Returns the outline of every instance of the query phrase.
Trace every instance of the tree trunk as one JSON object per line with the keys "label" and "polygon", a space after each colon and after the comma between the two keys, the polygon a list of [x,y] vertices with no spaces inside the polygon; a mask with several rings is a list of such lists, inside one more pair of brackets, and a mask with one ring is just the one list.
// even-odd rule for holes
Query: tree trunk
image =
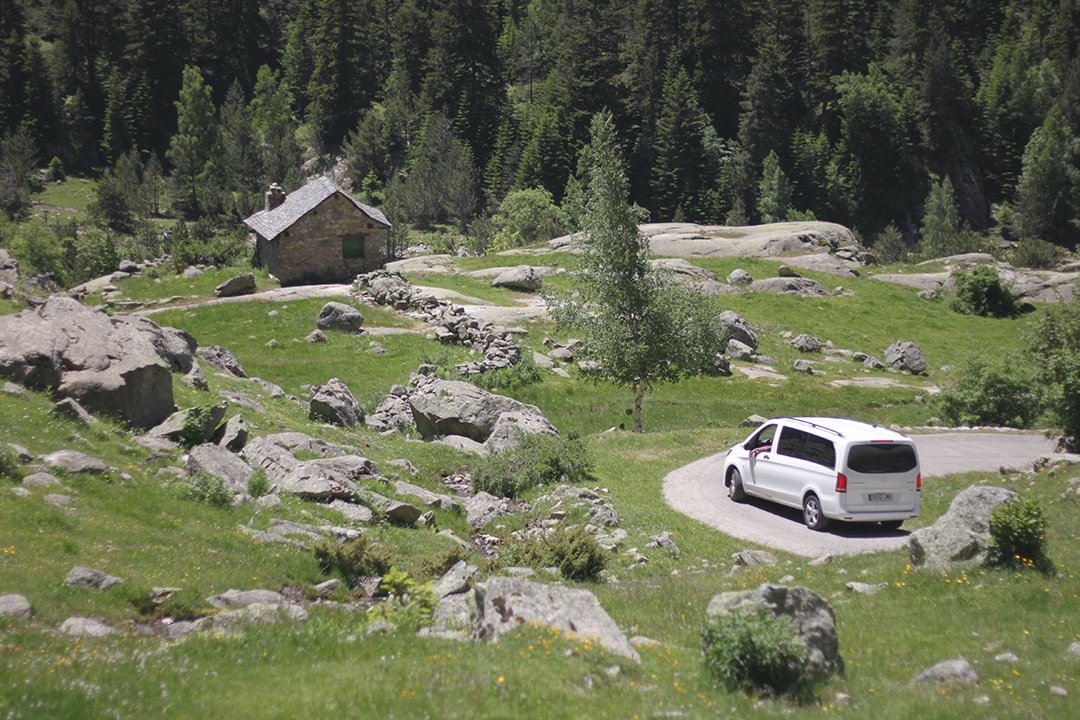
{"label": "tree trunk", "polygon": [[637,392],[635,400],[634,413],[634,432],[643,433],[643,427],[641,418],[643,401],[646,388],[646,381],[644,377],[640,377],[638,381]]}

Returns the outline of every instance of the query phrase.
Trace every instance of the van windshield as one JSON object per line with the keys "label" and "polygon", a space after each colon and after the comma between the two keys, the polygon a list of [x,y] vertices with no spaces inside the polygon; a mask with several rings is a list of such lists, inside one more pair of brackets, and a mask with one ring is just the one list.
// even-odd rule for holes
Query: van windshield
{"label": "van windshield", "polygon": [[871,474],[908,472],[917,466],[917,460],[914,447],[910,445],[901,443],[875,443],[873,444],[860,444],[851,446],[848,457],[848,468],[854,472]]}

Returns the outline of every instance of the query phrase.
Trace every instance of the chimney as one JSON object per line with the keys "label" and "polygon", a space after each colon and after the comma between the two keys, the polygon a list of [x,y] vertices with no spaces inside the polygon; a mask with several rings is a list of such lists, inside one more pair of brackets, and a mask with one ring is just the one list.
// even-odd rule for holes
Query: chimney
{"label": "chimney", "polygon": [[265,210],[269,211],[274,209],[281,205],[286,199],[286,194],[278,183],[272,183],[265,195]]}

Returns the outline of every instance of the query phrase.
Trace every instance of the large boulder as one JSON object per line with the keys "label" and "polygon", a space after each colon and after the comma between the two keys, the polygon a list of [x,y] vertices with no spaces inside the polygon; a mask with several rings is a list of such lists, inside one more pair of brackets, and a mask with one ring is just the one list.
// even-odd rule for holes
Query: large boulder
{"label": "large boulder", "polygon": [[763,292],[771,292],[810,297],[826,297],[830,295],[827,289],[818,282],[809,278],[795,277],[776,277],[757,280],[750,284],[750,289]]}
{"label": "large boulder", "polygon": [[311,391],[309,410],[309,418],[313,420],[319,420],[346,427],[352,427],[364,421],[364,413],[361,407],[347,386],[337,378],[332,378],[324,385],[314,386]]}
{"label": "large boulder", "polygon": [[227,280],[215,287],[215,296],[220,297],[229,297],[249,294],[254,292],[256,288],[255,279],[253,273],[243,273]]}
{"label": "large boulder", "polygon": [[251,466],[261,468],[265,473],[268,480],[272,483],[279,483],[286,476],[295,469],[299,462],[290,450],[276,443],[267,436],[253,438],[244,448],[240,454]]}
{"label": "large boulder", "polygon": [[534,267],[527,265],[520,265],[505,270],[495,277],[490,284],[494,287],[499,287],[530,292],[538,291],[542,284],[542,278]]}
{"label": "large boulder", "polygon": [[91,412],[119,417],[132,427],[149,428],[157,424],[173,410],[172,361],[159,352],[159,347],[171,347],[178,336],[166,333],[150,320],[123,315],[110,316],[102,310],[88,308],[72,298],[54,296],[39,307],[25,310],[15,315],[0,316],[0,376],[37,390],[51,389],[57,397],[72,397]]}
{"label": "large boulder", "polygon": [[196,355],[220,372],[242,378],[248,378],[247,374],[243,369],[233,354],[227,349],[221,346],[207,346],[198,348]]}
{"label": "large boulder", "polygon": [[222,480],[227,490],[235,494],[245,492],[249,481],[253,474],[252,468],[239,457],[220,445],[212,443],[207,443],[192,448],[188,454],[184,470],[191,476],[205,474]]}
{"label": "large boulder", "polygon": [[417,429],[424,438],[431,438],[448,435],[460,435],[482,443],[490,437],[500,416],[508,412],[515,412],[543,416],[539,409],[508,397],[490,393],[468,382],[441,379],[432,377],[419,378],[417,388],[410,394],[409,399]]}
{"label": "large boulder", "polygon": [[526,625],[550,628],[572,637],[594,642],[611,653],[639,662],[639,655],[621,630],[603,608],[593,593],[583,589],[549,585],[516,578],[492,577],[474,588],[476,613],[472,630],[472,635],[478,639],[496,642],[504,635]]}
{"label": "large boulder", "polygon": [[477,528],[482,527],[492,520],[509,512],[509,501],[505,498],[497,497],[486,492],[481,491],[465,500],[466,520],[470,527]]}
{"label": "large boulder", "polygon": [[558,430],[541,414],[531,412],[509,411],[501,414],[496,421],[492,431],[484,444],[489,452],[500,452],[515,448],[520,444],[523,436],[533,434],[542,434],[552,436],[558,436]]}
{"label": "large boulder", "polygon": [[991,538],[989,526],[989,518],[994,508],[1017,497],[1016,493],[1005,488],[990,486],[971,486],[959,493],[950,504],[949,510],[932,525],[915,531],[909,538],[908,547],[913,566],[943,567],[953,563],[979,564],[985,560]]}
{"label": "large boulder", "polygon": [[806,588],[763,584],[756,589],[747,591],[731,591],[718,594],[711,599],[706,610],[707,621],[736,612],[754,613],[765,611],[782,618],[789,618],[793,623],[797,638],[807,649],[807,669],[812,677],[823,678],[836,673],[843,674],[844,664],[839,649],[834,610],[823,597]]}
{"label": "large boulder", "polygon": [[212,406],[201,406],[179,410],[168,417],[160,424],[150,430],[148,434],[152,436],[193,445],[207,442],[215,435],[227,412],[227,403],[223,402]]}
{"label": "large boulder", "polygon": [[280,480],[280,489],[303,499],[319,502],[329,502],[336,499],[348,500],[354,498],[356,489],[348,479],[312,462],[305,462],[298,465]]}
{"label": "large boulder", "polygon": [[888,366],[915,374],[923,374],[927,368],[927,361],[922,351],[915,343],[907,341],[896,341],[885,350],[885,362]]}
{"label": "large boulder", "polygon": [[316,323],[318,328],[322,330],[334,330],[346,332],[359,332],[362,328],[364,317],[358,309],[350,305],[334,301],[324,305],[319,312]]}
{"label": "large boulder", "polygon": [[733,311],[725,310],[720,315],[718,319],[721,329],[729,340],[735,340],[754,350],[759,346],[759,339],[746,320]]}
{"label": "large boulder", "polygon": [[48,468],[67,473],[74,473],[105,474],[115,470],[98,458],[73,450],[65,449],[52,452],[42,457],[42,461]]}

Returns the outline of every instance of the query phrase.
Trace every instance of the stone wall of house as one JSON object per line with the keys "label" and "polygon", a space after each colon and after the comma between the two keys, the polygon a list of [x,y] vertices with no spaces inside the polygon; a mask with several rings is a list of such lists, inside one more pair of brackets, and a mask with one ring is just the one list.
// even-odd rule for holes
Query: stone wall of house
{"label": "stone wall of house", "polygon": [[[282,233],[270,243],[275,248],[259,253],[269,271],[284,285],[296,284],[351,281],[356,275],[382,267],[382,234],[385,230],[381,224],[367,216],[344,197],[334,194],[295,223],[289,230]],[[364,239],[364,258],[344,258],[342,252],[342,238],[351,235],[362,235]]]}

